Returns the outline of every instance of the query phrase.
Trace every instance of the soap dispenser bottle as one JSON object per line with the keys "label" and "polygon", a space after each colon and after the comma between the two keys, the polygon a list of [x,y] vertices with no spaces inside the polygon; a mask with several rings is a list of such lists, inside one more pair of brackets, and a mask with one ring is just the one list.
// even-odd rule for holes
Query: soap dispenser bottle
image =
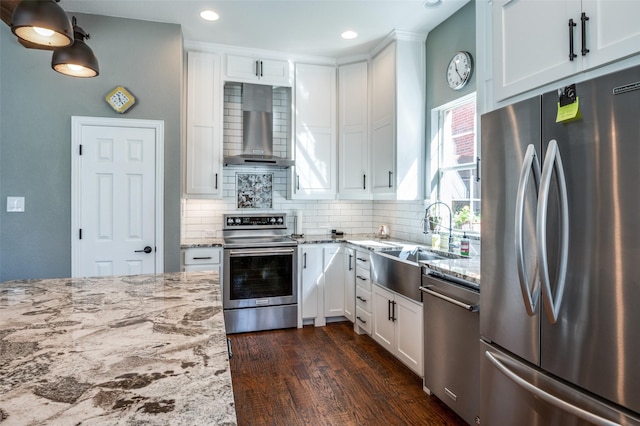
{"label": "soap dispenser bottle", "polygon": [[468,237],[464,231],[462,238],[460,242],[460,255],[468,257],[470,252],[470,241]]}

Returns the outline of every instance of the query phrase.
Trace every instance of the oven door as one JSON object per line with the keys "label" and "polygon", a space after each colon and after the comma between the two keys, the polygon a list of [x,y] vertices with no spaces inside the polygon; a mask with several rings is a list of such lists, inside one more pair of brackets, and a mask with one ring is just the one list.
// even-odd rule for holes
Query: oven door
{"label": "oven door", "polygon": [[224,249],[223,309],[233,309],[291,304],[297,303],[297,284],[296,279],[297,251],[295,247],[272,247],[268,248],[246,248]]}

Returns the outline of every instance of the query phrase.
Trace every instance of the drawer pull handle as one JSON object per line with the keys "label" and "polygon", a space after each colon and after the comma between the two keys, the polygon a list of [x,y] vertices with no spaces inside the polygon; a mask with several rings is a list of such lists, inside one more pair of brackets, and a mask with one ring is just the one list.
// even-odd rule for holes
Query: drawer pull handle
{"label": "drawer pull handle", "polygon": [[367,279],[368,278],[358,275],[357,274],[357,278],[361,280],[366,281]]}
{"label": "drawer pull handle", "polygon": [[359,316],[355,317],[361,322],[365,324],[366,324],[367,321],[363,319]]}
{"label": "drawer pull handle", "polygon": [[362,296],[357,296],[357,299],[361,301],[366,303],[367,301],[368,300],[361,297]]}
{"label": "drawer pull handle", "polygon": [[207,256],[205,257],[193,257],[194,260],[209,260],[213,258],[211,256]]}

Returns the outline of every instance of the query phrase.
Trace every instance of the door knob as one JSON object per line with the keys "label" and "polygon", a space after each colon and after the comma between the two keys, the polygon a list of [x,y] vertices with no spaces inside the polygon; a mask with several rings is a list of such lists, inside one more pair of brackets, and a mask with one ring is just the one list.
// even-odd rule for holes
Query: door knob
{"label": "door knob", "polygon": [[147,254],[152,252],[152,248],[150,246],[146,246],[143,250],[137,250],[134,252],[142,252],[147,253]]}

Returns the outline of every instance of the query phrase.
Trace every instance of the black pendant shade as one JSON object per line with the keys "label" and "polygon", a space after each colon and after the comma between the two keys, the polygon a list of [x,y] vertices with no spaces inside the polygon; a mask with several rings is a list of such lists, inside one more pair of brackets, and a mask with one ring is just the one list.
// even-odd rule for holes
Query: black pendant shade
{"label": "black pendant shade", "polygon": [[76,18],[73,16],[73,25],[75,40],[72,45],[54,50],[52,58],[52,68],[56,71],[63,74],[76,77],[96,77],[99,73],[99,65],[96,57],[92,50],[83,40],[91,37],[80,27],[76,25]]}
{"label": "black pendant shade", "polygon": [[44,46],[58,47],[69,46],[73,41],[73,27],[71,21],[65,11],[53,0],[22,0],[16,7],[13,13],[12,18],[11,30],[16,36],[25,41]]}

